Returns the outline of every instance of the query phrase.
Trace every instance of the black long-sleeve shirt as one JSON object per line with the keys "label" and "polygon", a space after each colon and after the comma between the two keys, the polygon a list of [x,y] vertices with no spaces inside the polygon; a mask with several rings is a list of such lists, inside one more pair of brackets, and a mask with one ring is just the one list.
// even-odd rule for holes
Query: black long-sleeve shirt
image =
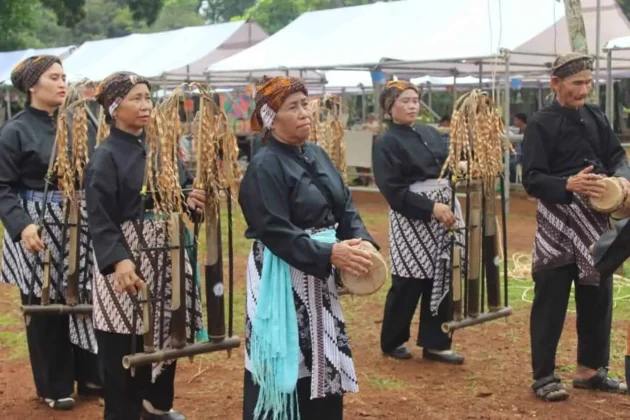
{"label": "black long-sleeve shirt", "polygon": [[[240,186],[239,202],[248,226],[245,234],[247,238],[259,240],[275,255],[297,269],[321,279],[326,278],[331,268],[330,260],[333,244],[322,243],[311,238],[304,230],[328,227],[338,223],[337,238],[341,240],[360,238],[376,244],[368,232],[355,207],[350,192],[344,184],[340,175],[322,148],[315,144],[307,143],[301,148],[282,143],[271,137],[267,145],[256,154],[248,168]],[[320,191],[309,173],[313,174],[325,190],[326,197]]]}
{"label": "black long-sleeve shirt", "polygon": [[448,146],[441,134],[433,127],[421,125],[413,127],[389,122],[389,127],[374,144],[372,157],[375,181],[380,191],[386,199],[391,209],[410,219],[430,220],[433,212],[434,203],[428,197],[411,192],[409,188],[415,182],[439,178],[442,167],[448,155]]}
{"label": "black long-sleeve shirt", "polygon": [[[45,177],[48,170],[56,134],[56,113],[51,115],[46,111],[27,106],[25,110],[3,125],[0,131],[0,218],[5,228],[14,241],[18,241],[24,228],[33,222],[27,212],[20,204],[19,191],[24,190],[43,191],[46,183]],[[88,156],[93,151],[95,142],[96,130],[94,124],[88,123]],[[56,181],[49,186],[49,190],[57,190]],[[70,126],[69,129],[69,139],[70,149],[72,143]]]}
{"label": "black long-sleeve shirt", "polygon": [[[85,175],[85,189],[89,228],[92,236],[95,255],[100,272],[104,275],[111,274],[119,261],[132,258],[125,247],[121,227],[124,221],[142,219],[142,201],[140,193],[144,182],[146,161],[145,134],[136,136],[112,127],[110,136],[102,142],[94,152],[86,168]],[[180,185],[184,188],[191,186],[193,181],[180,160],[179,165],[179,175]],[[145,209],[150,210],[153,204],[148,199],[145,203]]]}
{"label": "black long-sleeve shirt", "polygon": [[630,167],[625,153],[605,116],[598,107],[587,104],[578,110],[563,107],[556,101],[537,113],[529,123],[523,141],[523,184],[528,194],[551,204],[570,204],[574,195],[566,189],[568,177],[576,174],[588,166],[594,165],[594,173],[623,177],[630,180]]}

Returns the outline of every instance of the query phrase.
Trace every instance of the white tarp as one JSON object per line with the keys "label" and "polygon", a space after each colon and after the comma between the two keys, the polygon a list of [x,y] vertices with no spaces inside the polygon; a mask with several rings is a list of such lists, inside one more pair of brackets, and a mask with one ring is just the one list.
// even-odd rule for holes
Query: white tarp
{"label": "white tarp", "polygon": [[498,47],[513,49],[523,44],[554,23],[553,6],[556,10],[556,20],[563,16],[563,5],[550,0],[530,0],[524,8],[523,3],[513,0],[501,2],[502,19],[499,19],[499,0],[403,0],[389,3],[380,2],[368,5],[342,8],[306,13],[266,40],[249,49],[213,65],[207,70],[211,73],[247,71],[254,70],[351,68],[355,67],[368,68],[389,59],[411,61],[418,60],[487,57],[492,56],[498,51]]}
{"label": "white tarp", "polygon": [[[524,3],[515,0],[402,0],[398,1],[305,13],[277,33],[253,47],[211,66],[208,70],[213,78],[229,73],[309,69],[328,70],[332,69],[365,70],[379,66],[387,72],[407,77],[428,75],[443,76],[458,72],[459,76],[479,76],[479,62],[483,63],[481,70],[486,77],[493,73],[504,73],[504,61],[496,56],[502,48],[519,54],[511,55],[511,72],[544,74],[554,55],[570,50],[564,4],[554,0],[530,0]],[[601,40],[627,35],[630,25],[615,0],[601,0]],[[582,0],[589,51],[595,52],[596,0]],[[616,61],[614,65],[618,69],[630,66],[630,62]]]}
{"label": "white tarp", "polygon": [[229,56],[257,43],[268,36],[257,23],[242,21],[185,28],[163,32],[146,34],[134,34],[117,38],[87,42],[80,46],[64,63],[67,73],[77,77],[87,78],[94,81],[98,81],[117,71],[131,71],[151,79],[166,78],[183,82],[189,77],[193,80],[204,81],[203,71],[208,65]]}
{"label": "white tarp", "polygon": [[74,46],[64,46],[66,47],[61,47],[41,49],[31,49],[7,52],[0,52],[0,84],[10,81],[10,75],[14,67],[21,61],[29,57],[37,55],[54,55],[59,56],[62,60],[70,54]]}
{"label": "white tarp", "polygon": [[[510,69],[511,73],[549,74],[549,69],[556,55],[572,51],[563,3],[550,0],[538,5],[539,1],[527,2],[527,7],[520,7],[517,1],[503,1],[504,8],[503,35],[511,31],[510,25],[529,25],[530,18],[537,17],[546,24],[532,36],[513,47],[501,41],[501,45],[511,51],[510,58]],[[628,35],[630,31],[630,23],[616,0],[601,0],[600,15],[601,48],[607,40]],[[409,74],[417,74],[419,68],[431,75],[435,69],[449,71],[455,70],[465,74],[478,75],[479,67],[475,60],[455,61],[454,59],[467,57],[454,55],[443,63],[428,62],[439,57],[431,56],[422,60],[426,63],[398,65],[394,63],[386,65],[389,72],[399,73],[407,70]],[[596,55],[597,0],[581,0],[589,54]],[[630,51],[613,53],[612,74],[620,74],[625,70],[630,69]],[[485,59],[482,68],[486,75],[494,70],[498,73],[503,73],[505,69],[503,60]],[[606,68],[605,56],[599,51],[601,70]],[[515,5],[517,10],[510,11],[510,16],[505,13],[506,6]],[[467,37],[477,29],[466,28],[462,34]],[[494,20],[495,38],[498,33],[496,20]],[[556,24],[553,24],[555,14]],[[506,22],[505,17],[511,18]]]}
{"label": "white tarp", "polygon": [[622,37],[613,39],[607,42],[604,48],[606,50],[630,50],[630,36],[624,36]]}

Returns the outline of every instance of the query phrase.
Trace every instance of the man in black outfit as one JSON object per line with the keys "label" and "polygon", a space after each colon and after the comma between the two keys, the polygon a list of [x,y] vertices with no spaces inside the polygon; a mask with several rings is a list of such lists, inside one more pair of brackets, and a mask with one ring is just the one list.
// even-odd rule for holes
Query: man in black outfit
{"label": "man in black outfit", "polygon": [[628,387],[608,376],[612,314],[612,276],[602,276],[595,269],[589,249],[610,226],[608,215],[596,211],[589,205],[589,197],[598,197],[603,191],[602,178],[612,176],[630,179],[630,168],[624,151],[601,110],[596,106],[584,103],[592,87],[592,58],[575,52],[558,57],[554,64],[551,83],[556,95],[556,100],[533,117],[527,127],[523,144],[523,184],[528,193],[538,199],[537,228],[534,245],[532,274],[535,284],[535,295],[531,313],[530,325],[533,379],[532,388],[538,398],[548,401],[566,400],[569,395],[555,371],[555,355],[563,326],[572,285],[575,281],[575,295],[577,311],[578,354],[577,367],[573,377],[573,388],[624,392]]}

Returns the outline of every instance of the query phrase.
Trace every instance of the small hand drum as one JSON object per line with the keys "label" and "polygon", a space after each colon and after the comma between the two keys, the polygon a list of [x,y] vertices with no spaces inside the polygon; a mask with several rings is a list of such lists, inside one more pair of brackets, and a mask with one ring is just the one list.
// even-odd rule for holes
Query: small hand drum
{"label": "small hand drum", "polygon": [[604,213],[610,213],[613,218],[623,218],[628,217],[628,209],[622,209],[627,198],[628,193],[626,189],[619,179],[615,177],[601,179],[605,184],[605,191],[600,198],[589,197],[589,201],[591,206],[597,211]]}
{"label": "small hand drum", "polygon": [[352,294],[362,296],[370,295],[378,291],[383,285],[387,277],[387,265],[381,254],[373,247],[371,243],[363,241],[357,246],[361,249],[367,252],[371,255],[373,264],[368,273],[363,275],[356,276],[344,271],[340,271],[340,278],[345,288]]}

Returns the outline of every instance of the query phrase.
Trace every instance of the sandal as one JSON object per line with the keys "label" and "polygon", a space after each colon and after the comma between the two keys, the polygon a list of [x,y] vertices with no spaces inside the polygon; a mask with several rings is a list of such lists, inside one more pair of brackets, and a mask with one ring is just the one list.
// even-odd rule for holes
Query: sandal
{"label": "sandal", "polygon": [[563,401],[569,398],[569,394],[558,376],[552,375],[535,381],[531,386],[535,393],[536,397],[544,401],[550,402]]}
{"label": "sandal", "polygon": [[616,393],[627,393],[628,389],[627,384],[618,380],[608,377],[608,369],[604,368],[600,368],[596,374],[590,378],[585,380],[581,379],[573,379],[573,387],[577,389],[592,390],[602,391]]}

